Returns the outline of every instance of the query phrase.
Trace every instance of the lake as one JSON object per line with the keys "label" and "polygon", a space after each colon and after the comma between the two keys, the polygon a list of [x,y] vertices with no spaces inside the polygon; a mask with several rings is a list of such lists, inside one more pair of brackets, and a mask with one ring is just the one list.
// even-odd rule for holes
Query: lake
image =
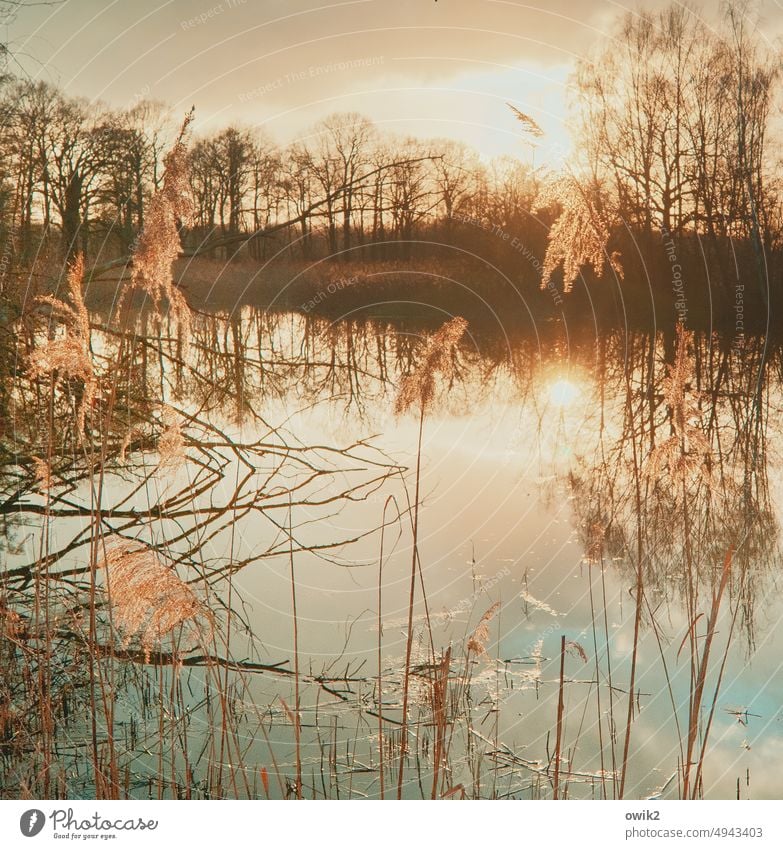
{"label": "lake", "polygon": [[[87,765],[90,746],[127,795],[364,797],[575,798],[779,798],[783,687],[773,635],[779,618],[780,350],[756,337],[734,341],[677,330],[655,335],[548,322],[514,333],[510,319],[468,330],[435,364],[433,397],[399,415],[394,405],[407,376],[427,369],[427,342],[447,315],[417,321],[393,315],[326,320],[307,314],[266,312],[246,307],[231,314],[195,314],[185,343],[140,321],[122,359],[128,399],[157,392],[166,404],[142,410],[127,401],[127,433],[100,491],[100,537],[139,541],[159,553],[210,612],[210,628],[168,635],[152,648],[116,627],[117,603],[102,602],[109,565],[89,573],[96,541],[96,483],[79,458],[67,464],[72,481],[21,498],[7,556],[8,605],[38,622],[39,565],[46,558],[57,628],[48,669],[71,679],[71,698],[103,717],[92,731],[74,709],[50,729],[49,750],[61,752],[59,785],[72,797],[96,792]],[[86,646],[101,638],[100,687],[73,671]],[[176,438],[178,455],[162,464],[145,422]],[[77,605],[95,610],[95,626],[63,621]],[[94,347],[108,362],[117,339],[99,334]]]}

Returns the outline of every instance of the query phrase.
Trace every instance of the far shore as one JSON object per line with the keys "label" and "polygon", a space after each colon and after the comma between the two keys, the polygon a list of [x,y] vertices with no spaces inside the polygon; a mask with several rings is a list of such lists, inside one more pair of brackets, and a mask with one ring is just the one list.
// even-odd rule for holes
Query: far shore
{"label": "far shore", "polygon": [[[408,318],[428,313],[433,319],[460,313],[475,323],[535,325],[543,321],[561,320],[570,325],[611,326],[625,325],[643,329],[671,328],[682,319],[693,329],[716,330],[730,336],[735,334],[736,317],[729,297],[723,291],[690,285],[675,293],[665,286],[653,287],[646,281],[599,279],[586,274],[567,295],[553,284],[542,290],[537,281],[519,271],[488,267],[479,260],[415,259],[410,261],[338,262],[329,260],[260,262],[243,259],[230,262],[201,258],[182,258],[175,263],[174,279],[194,309],[228,313],[244,306],[267,310],[300,312],[337,320],[348,317]],[[113,272],[91,282],[87,301],[98,310],[110,309],[123,274]],[[760,321],[769,314],[747,293],[742,333],[775,333],[776,322]]]}

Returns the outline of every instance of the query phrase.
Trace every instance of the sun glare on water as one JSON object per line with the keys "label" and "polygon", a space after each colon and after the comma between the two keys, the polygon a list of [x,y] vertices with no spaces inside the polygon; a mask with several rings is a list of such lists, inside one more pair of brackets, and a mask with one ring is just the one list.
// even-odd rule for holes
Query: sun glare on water
{"label": "sun glare on water", "polygon": [[582,392],[578,384],[571,380],[564,378],[560,378],[549,383],[547,389],[548,399],[552,405],[562,408],[570,406],[580,399]]}

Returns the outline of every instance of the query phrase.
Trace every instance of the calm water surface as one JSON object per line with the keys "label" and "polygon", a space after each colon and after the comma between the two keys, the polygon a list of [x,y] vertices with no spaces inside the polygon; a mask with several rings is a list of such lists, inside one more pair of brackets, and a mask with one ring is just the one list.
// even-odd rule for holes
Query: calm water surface
{"label": "calm water surface", "polygon": [[[697,339],[688,354],[686,394],[691,396],[693,423],[709,435],[709,477],[682,479],[664,469],[647,472],[654,440],[664,442],[671,432],[664,382],[674,358],[674,339],[612,335],[569,338],[557,327],[536,338],[513,340],[485,335],[466,340],[456,376],[424,421],[419,545],[428,611],[436,648],[462,645],[486,610],[499,601],[485,655],[475,663],[472,698],[475,739],[539,765],[552,761],[562,634],[567,638],[564,741],[569,750],[572,796],[601,796],[596,777],[621,759],[634,631],[637,558],[641,557],[645,588],[639,638],[627,796],[676,795],[681,736],[686,737],[690,682],[686,588],[697,582],[697,645],[703,646],[712,592],[730,545],[734,549],[732,573],[716,631],[699,732],[708,720],[726,641],[730,641],[711,727],[703,781],[705,797],[780,796],[782,786],[775,765],[783,741],[780,709],[783,690],[775,633],[780,615],[778,533],[780,484],[777,464],[779,384],[769,365],[758,419],[748,372],[758,365],[758,345],[721,350],[719,340]],[[308,365],[263,408],[270,421],[289,415],[288,428],[307,444],[346,445],[371,436],[370,444],[410,471],[416,463],[418,417],[393,415],[395,384],[408,367],[413,329],[349,322],[330,326],[289,315],[260,343],[260,362],[274,350]],[[379,533],[373,533],[324,557],[311,553],[296,555],[299,652],[307,669],[376,671]],[[273,660],[293,656],[289,559],[280,557],[238,573],[235,585],[244,602],[263,655]],[[387,527],[382,583],[383,658],[390,682],[404,662],[411,547],[410,527]],[[306,544],[359,536],[380,524],[388,496],[405,506],[413,491],[409,471],[406,488],[398,477],[333,515],[297,507],[293,517]],[[346,746],[346,765],[371,761],[375,728],[360,708],[360,691],[351,716],[344,704],[337,711]],[[531,795],[531,775],[498,756],[495,771],[484,779],[496,794]],[[250,521],[237,530],[247,551],[266,544],[262,529]],[[424,653],[426,612],[417,586],[416,647]],[[453,784],[470,782],[468,761],[457,762]],[[377,793],[377,781],[354,780],[356,789]],[[254,355],[259,341],[245,317],[245,332]],[[303,716],[314,713],[317,694],[310,692]],[[753,445],[742,435],[749,427],[762,435]],[[399,695],[391,685],[386,701],[393,707]],[[600,722],[597,702],[596,679],[600,680]]]}
{"label": "calm water surface", "polygon": [[[776,633],[780,619],[780,352],[750,338],[741,347],[713,339],[625,333],[577,331],[552,323],[515,337],[494,328],[470,328],[423,422],[418,545],[422,573],[415,592],[410,765],[405,776],[405,796],[429,796],[433,727],[428,707],[430,661],[452,647],[453,711],[445,785],[476,796],[551,797],[563,636],[561,791],[574,798],[618,795],[636,634],[635,667],[625,797],[679,796],[694,679],[710,646],[694,746],[708,739],[700,790],[705,797],[781,797],[783,783],[777,765],[783,749],[783,684]],[[213,442],[210,463],[195,436],[188,443],[188,463],[137,488],[129,476],[112,478],[107,491],[124,509],[105,518],[132,537],[162,536],[174,548],[195,544],[217,602],[236,611],[229,638],[234,659],[293,667],[292,569],[296,591],[303,773],[308,795],[379,796],[377,709],[384,711],[387,747],[398,741],[408,620],[418,415],[394,415],[399,380],[416,367],[430,327],[391,320],[330,322],[296,314],[264,314],[245,307],[241,314],[196,316],[184,371],[145,358],[146,378],[166,385],[172,405],[204,422],[199,439]],[[294,767],[294,737],[289,712],[296,699],[292,676],[269,671],[238,674],[238,715],[245,706],[241,757],[256,794],[261,767],[280,776],[269,792],[281,796]],[[78,516],[56,520],[52,547],[78,538],[53,567],[63,573],[83,562],[90,521]],[[193,741],[209,727],[210,715],[200,701],[208,690],[203,669],[187,669]],[[154,526],[150,511],[182,488],[192,488],[191,501]],[[120,728],[144,722],[144,702],[132,693],[118,701]],[[133,761],[139,796],[158,765],[141,751]],[[465,658],[465,646],[488,611],[482,651]],[[187,511],[217,506],[214,525],[200,528]],[[241,462],[227,445],[268,444]],[[221,456],[221,473],[202,491],[198,482]],[[36,554],[21,543],[8,558],[11,567]],[[378,691],[379,584],[382,694]],[[72,793],[90,795],[75,773]],[[396,767],[387,773],[386,795],[396,783]],[[86,487],[72,495],[90,501]]]}

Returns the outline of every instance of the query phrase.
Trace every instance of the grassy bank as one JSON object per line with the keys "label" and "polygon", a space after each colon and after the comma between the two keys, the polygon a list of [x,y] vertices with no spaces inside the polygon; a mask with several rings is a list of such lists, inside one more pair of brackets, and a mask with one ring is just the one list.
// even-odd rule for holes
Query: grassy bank
{"label": "grassy bank", "polygon": [[[645,329],[672,327],[681,318],[694,329],[752,333],[775,331],[776,302],[766,307],[754,280],[730,288],[688,267],[675,282],[670,269],[628,262],[624,279],[606,275],[601,280],[586,272],[566,295],[554,283],[544,290],[522,270],[500,269],[475,257],[466,259],[418,259],[413,261],[341,262],[330,261],[257,263],[249,260],[230,262],[200,258],[177,260],[173,279],[195,309],[230,311],[244,305],[273,310],[289,310],[336,319],[352,315],[393,319],[400,318],[461,314],[469,317],[472,323],[509,326],[519,329],[553,319],[589,326],[626,326]],[[116,275],[93,281],[87,296],[95,308],[110,306],[121,277]]]}

